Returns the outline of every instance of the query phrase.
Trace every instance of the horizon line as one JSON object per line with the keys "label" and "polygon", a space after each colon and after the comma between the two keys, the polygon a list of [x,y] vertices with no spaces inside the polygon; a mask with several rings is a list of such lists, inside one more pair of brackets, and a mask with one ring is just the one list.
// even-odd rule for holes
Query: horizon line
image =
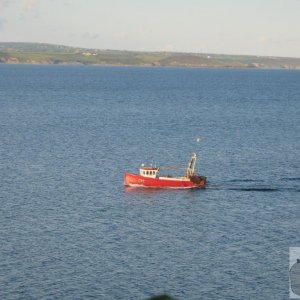
{"label": "horizon line", "polygon": [[89,50],[108,51],[120,51],[146,53],[170,53],[191,54],[197,54],[218,55],[239,56],[259,57],[274,58],[285,58],[300,59],[300,55],[299,57],[291,56],[282,56],[270,55],[248,54],[234,54],[230,53],[202,52],[198,52],[178,51],[174,51],[156,50],[158,51],[152,50],[141,50],[121,49],[99,48],[93,48],[77,46],[71,46],[71,45],[43,42],[21,42],[9,41],[11,42],[0,41],[0,44],[7,44],[11,43],[18,44],[33,44],[46,45],[59,46],[72,48],[76,49],[76,48]]}

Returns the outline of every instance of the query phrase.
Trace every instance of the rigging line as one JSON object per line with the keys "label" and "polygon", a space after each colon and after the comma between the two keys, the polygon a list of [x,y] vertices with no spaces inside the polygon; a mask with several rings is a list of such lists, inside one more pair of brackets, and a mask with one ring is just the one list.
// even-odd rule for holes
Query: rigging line
{"label": "rigging line", "polygon": [[164,167],[160,167],[160,169],[169,170],[186,169],[186,166],[164,166],[166,167],[162,166]]}

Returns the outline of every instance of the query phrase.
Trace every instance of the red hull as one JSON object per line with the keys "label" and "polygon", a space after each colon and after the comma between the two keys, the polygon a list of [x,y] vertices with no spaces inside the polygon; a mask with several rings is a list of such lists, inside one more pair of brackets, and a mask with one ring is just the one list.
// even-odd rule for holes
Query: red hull
{"label": "red hull", "polygon": [[206,179],[202,179],[197,183],[193,182],[189,179],[179,178],[174,177],[168,178],[161,177],[157,178],[151,178],[138,175],[129,173],[125,173],[124,180],[125,187],[126,186],[151,187],[154,188],[201,188],[205,187],[206,183]]}

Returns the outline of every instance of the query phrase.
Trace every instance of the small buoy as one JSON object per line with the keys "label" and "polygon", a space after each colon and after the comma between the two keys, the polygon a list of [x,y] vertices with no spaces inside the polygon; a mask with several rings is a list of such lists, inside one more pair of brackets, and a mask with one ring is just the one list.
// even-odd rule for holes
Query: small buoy
{"label": "small buoy", "polygon": [[200,142],[201,139],[199,138],[197,138],[197,142]]}

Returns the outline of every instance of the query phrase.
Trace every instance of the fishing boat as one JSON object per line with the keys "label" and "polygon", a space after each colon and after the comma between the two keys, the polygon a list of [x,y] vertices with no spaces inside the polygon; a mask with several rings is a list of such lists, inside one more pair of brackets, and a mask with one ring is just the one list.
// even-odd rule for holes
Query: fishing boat
{"label": "fishing boat", "polygon": [[148,166],[142,164],[138,174],[129,173],[125,172],[124,179],[124,185],[127,186],[139,187],[160,188],[204,188],[206,184],[206,176],[200,176],[195,174],[195,168],[197,157],[195,153],[193,153],[185,172],[185,175],[181,177],[171,176],[159,176],[159,172],[161,168],[152,165]]}

